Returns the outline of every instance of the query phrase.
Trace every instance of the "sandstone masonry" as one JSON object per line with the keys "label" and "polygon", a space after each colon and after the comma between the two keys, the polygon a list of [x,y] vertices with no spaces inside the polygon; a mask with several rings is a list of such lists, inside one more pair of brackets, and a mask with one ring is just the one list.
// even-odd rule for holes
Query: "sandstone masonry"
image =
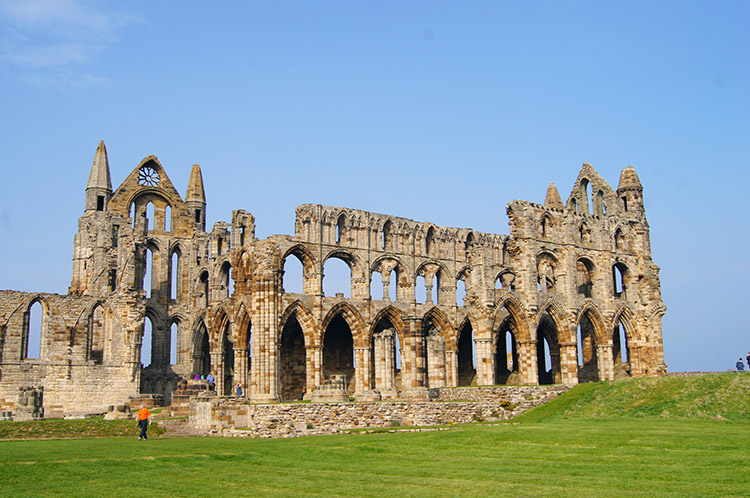
{"label": "sandstone masonry", "polygon": [[[155,156],[147,156],[114,191],[103,141],[96,150],[85,193],[84,211],[74,240],[72,281],[67,295],[0,291],[0,412],[17,412],[20,387],[42,388],[45,416],[85,411],[101,412],[147,395],[170,402],[172,394],[184,380],[213,373],[217,395],[233,395],[239,382],[245,399],[254,403],[312,399],[333,395],[365,401],[429,400],[433,389],[456,386],[506,384],[564,384],[666,373],[660,321],[666,309],[661,298],[658,266],[652,261],[641,184],[632,166],[624,169],[614,191],[589,164],[584,164],[565,204],[551,183],[544,204],[515,200],[507,205],[511,235],[499,235],[339,207],[307,204],[296,207],[295,234],[256,239],[254,216],[243,210],[232,211],[231,223],[219,222],[206,232],[206,199],[200,167],[194,164],[184,200]],[[326,296],[322,288],[328,262],[342,259],[350,270],[349,295]],[[293,263],[302,268],[301,292],[290,292],[284,271]],[[144,340],[150,343],[150,358],[143,357]]]}

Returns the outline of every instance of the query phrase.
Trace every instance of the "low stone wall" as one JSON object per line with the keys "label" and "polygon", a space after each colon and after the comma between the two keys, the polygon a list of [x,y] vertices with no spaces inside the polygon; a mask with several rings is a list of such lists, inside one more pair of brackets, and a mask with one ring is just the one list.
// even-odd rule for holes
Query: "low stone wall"
{"label": "low stone wall", "polygon": [[546,402],[571,388],[567,386],[511,386],[506,387],[454,388],[441,388],[437,397],[438,401],[412,402],[302,403],[267,404],[255,404],[229,397],[214,397],[200,396],[192,398],[190,404],[190,424],[193,429],[211,435],[242,437],[294,437],[308,435],[334,434],[349,429],[409,426],[428,426],[484,420],[505,420]]}

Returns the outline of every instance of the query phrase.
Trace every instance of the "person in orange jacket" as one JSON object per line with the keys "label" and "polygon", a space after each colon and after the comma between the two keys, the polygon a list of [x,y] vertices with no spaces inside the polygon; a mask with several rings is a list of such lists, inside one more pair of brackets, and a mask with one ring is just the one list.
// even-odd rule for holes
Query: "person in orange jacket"
{"label": "person in orange jacket", "polygon": [[137,414],[137,420],[141,430],[139,437],[139,440],[147,441],[147,429],[151,422],[151,415],[149,411],[142,402],[139,410]]}

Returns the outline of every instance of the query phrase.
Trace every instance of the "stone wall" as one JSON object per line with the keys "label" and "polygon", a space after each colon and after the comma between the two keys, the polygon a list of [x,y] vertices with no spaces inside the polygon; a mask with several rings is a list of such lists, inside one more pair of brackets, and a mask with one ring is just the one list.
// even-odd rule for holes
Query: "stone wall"
{"label": "stone wall", "polygon": [[[252,213],[234,209],[230,223],[222,221],[206,232],[206,199],[200,167],[193,164],[184,200],[155,156],[146,156],[116,189],[112,188],[106,148],[101,142],[94,156],[74,243],[72,277],[68,295],[0,291],[0,411],[14,411],[18,387],[43,386],[45,414],[95,413],[145,394],[161,395],[168,404],[179,383],[196,375],[215,376],[217,393],[231,395],[237,383],[254,403],[313,399],[335,374],[345,377],[346,396],[362,401],[429,399],[428,390],[467,385],[524,384],[566,384],[665,373],[661,328],[664,311],[657,265],[652,260],[641,182],[630,165],[622,171],[617,189],[610,187],[588,163],[583,165],[565,204],[555,186],[550,184],[543,204],[514,200],[507,205],[510,235],[494,234],[343,207],[306,204],[297,207],[294,233],[257,239]],[[324,283],[331,259],[343,261],[351,272],[346,291],[326,295]],[[287,264],[301,264],[302,287],[293,293],[285,278]],[[32,330],[31,322],[41,314],[41,330]],[[38,352],[30,351],[35,337],[42,344]]]}
{"label": "stone wall", "polygon": [[407,426],[416,427],[479,421],[506,420],[536,406],[548,402],[570,388],[563,386],[509,386],[505,387],[471,388],[461,389],[441,388],[436,401],[428,402],[398,402],[308,403],[255,404],[229,397],[193,397],[190,403],[190,424],[194,430],[211,435],[246,437],[293,437],[311,435],[333,434],[348,429],[358,429]]}

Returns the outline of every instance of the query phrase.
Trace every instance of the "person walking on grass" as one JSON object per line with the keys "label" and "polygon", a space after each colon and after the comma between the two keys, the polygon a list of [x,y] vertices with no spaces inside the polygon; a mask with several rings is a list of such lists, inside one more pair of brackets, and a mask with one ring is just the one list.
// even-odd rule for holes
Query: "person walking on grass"
{"label": "person walking on grass", "polygon": [[140,408],[137,414],[137,420],[141,430],[139,437],[138,439],[143,441],[147,440],[147,429],[151,422],[151,416],[150,412],[142,402]]}
{"label": "person walking on grass", "polygon": [[736,368],[737,372],[744,372],[744,368],[743,359],[740,357],[737,362],[736,364]]}

